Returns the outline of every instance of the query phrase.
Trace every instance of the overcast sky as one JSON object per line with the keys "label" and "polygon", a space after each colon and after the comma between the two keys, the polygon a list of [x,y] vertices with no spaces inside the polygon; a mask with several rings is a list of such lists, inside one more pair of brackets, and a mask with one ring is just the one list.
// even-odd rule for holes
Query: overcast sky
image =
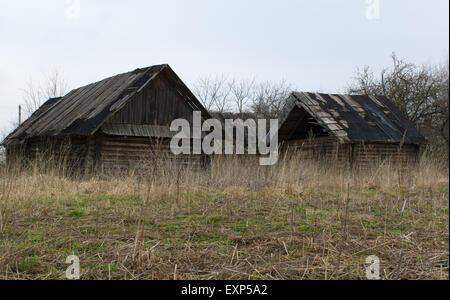
{"label": "overcast sky", "polygon": [[17,106],[22,100],[22,89],[31,78],[36,82],[42,81],[53,70],[58,69],[70,84],[74,88],[120,73],[155,64],[168,63],[189,86],[200,76],[222,73],[242,77],[255,77],[260,80],[285,80],[295,85],[298,90],[306,91],[342,92],[355,74],[357,67],[368,65],[378,70],[389,65],[391,52],[395,51],[401,57],[417,63],[437,63],[447,59],[449,51],[449,0],[379,0],[379,12],[376,8],[377,0],[168,0],[161,1],[137,0],[36,0],[0,0],[0,129],[10,126],[11,122],[17,120]]}

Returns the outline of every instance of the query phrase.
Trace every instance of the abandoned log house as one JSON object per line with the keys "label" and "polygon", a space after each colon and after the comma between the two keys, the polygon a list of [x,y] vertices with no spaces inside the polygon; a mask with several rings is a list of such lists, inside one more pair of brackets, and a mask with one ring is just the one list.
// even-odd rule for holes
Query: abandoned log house
{"label": "abandoned log house", "polygon": [[7,159],[11,159],[19,157],[27,161],[46,160],[48,154],[62,158],[70,166],[84,170],[127,169],[140,164],[143,159],[151,159],[160,154],[169,160],[181,160],[203,164],[204,156],[173,156],[170,151],[170,139],[177,133],[170,132],[170,125],[173,120],[182,118],[192,123],[193,111],[200,111],[203,119],[210,119],[209,114],[188,88],[168,65],[158,65],[118,75],[74,90],[63,97],[48,100],[29,118],[4,140],[3,144],[7,150]]}
{"label": "abandoned log house", "polygon": [[293,92],[287,102],[279,118],[279,140],[282,145],[281,149],[288,152],[295,152],[305,159],[316,160],[333,161],[351,166],[366,167],[383,162],[399,163],[403,164],[413,162],[417,159],[419,153],[420,145],[424,143],[425,139],[414,126],[388,98],[380,96],[356,96]]}

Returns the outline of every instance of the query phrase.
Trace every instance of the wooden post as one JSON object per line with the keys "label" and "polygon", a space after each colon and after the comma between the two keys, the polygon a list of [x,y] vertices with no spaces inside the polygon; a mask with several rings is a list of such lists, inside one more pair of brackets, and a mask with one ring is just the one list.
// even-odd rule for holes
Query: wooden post
{"label": "wooden post", "polygon": [[22,107],[23,106],[19,105],[18,118],[18,125],[20,126],[22,122]]}
{"label": "wooden post", "polygon": [[355,144],[351,143],[353,144],[349,144],[349,158],[350,166],[349,164],[350,170],[350,172],[353,172],[355,167],[354,163],[355,161]]}

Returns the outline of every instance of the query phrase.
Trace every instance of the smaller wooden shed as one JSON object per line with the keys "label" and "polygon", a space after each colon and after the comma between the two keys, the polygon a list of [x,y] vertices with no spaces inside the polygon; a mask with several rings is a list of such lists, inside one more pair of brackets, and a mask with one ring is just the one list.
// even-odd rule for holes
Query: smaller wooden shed
{"label": "smaller wooden shed", "polygon": [[284,150],[294,151],[306,159],[322,160],[326,162],[335,161],[342,164],[366,167],[388,160],[393,163],[408,163],[417,160],[420,147],[426,140],[415,127],[387,97],[361,95],[357,96],[345,95],[294,92],[287,101],[279,119],[279,140]]}

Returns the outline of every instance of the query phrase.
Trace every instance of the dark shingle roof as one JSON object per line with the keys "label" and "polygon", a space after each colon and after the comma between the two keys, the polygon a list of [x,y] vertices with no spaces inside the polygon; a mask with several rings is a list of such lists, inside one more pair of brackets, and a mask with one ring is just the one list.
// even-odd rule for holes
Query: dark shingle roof
{"label": "dark shingle roof", "polygon": [[170,75],[173,80],[177,81],[177,85],[184,89],[186,94],[185,99],[193,109],[206,113],[204,108],[181,81],[168,65],[158,65],[150,67],[136,70],[128,73],[120,74],[86,86],[73,90],[65,96],[61,98],[50,99],[43,105],[27,120],[5,139],[4,145],[19,143],[25,139],[40,136],[90,135],[96,132],[108,118],[123,107],[132,97],[138,93],[163,71],[169,71]]}
{"label": "dark shingle roof", "polygon": [[306,110],[323,128],[343,143],[366,142],[375,142],[398,143],[403,142],[409,144],[420,144],[425,142],[424,138],[415,127],[391,101],[383,96],[351,95],[322,94],[316,93],[293,92],[280,116],[280,129],[287,120],[292,110],[296,107]]}

